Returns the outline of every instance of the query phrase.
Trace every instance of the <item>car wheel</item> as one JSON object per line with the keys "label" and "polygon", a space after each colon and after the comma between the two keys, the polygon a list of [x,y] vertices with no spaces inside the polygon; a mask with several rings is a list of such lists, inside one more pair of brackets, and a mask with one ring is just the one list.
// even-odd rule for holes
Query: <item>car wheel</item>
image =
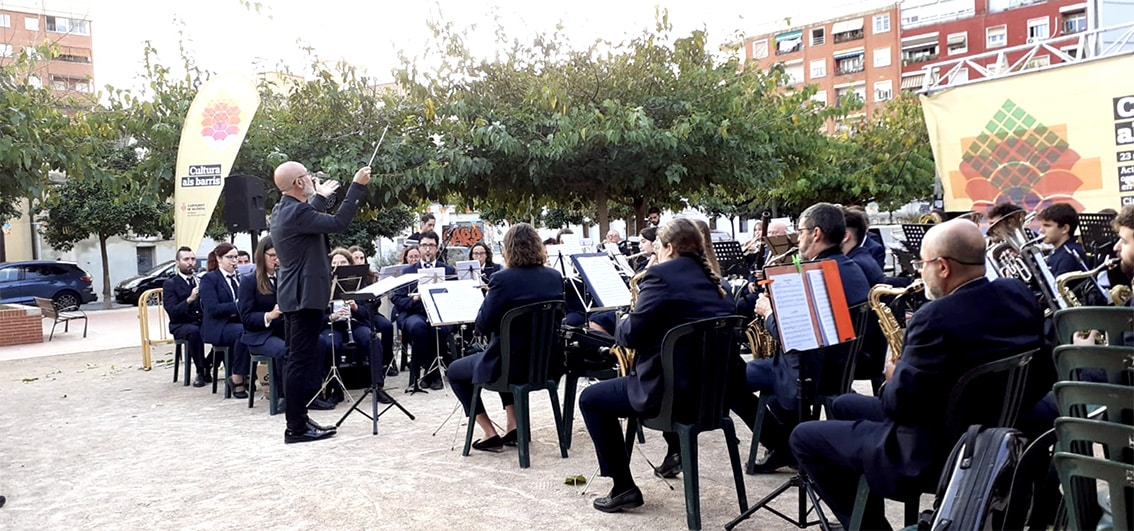
{"label": "car wheel", "polygon": [[54,296],[53,303],[57,310],[71,310],[78,309],[82,303],[78,293],[71,291],[61,291]]}

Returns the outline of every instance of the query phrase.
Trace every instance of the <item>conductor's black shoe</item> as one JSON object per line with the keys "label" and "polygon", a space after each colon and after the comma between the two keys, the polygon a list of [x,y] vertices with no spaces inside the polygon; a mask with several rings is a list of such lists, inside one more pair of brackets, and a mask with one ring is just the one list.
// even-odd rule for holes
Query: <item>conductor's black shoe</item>
{"label": "conductor's black shoe", "polygon": [[791,456],[789,451],[785,449],[775,449],[767,451],[763,459],[758,461],[754,464],[753,471],[756,474],[762,474],[773,473],[781,468],[786,467],[796,468],[797,465],[793,456]]}
{"label": "conductor's black shoe", "polygon": [[330,431],[332,432],[337,431],[337,426],[324,426],[320,424],[309,418],[307,421],[308,428],[313,429],[324,431]]}
{"label": "conductor's black shoe", "polygon": [[306,430],[301,432],[289,430],[285,430],[285,435],[284,440],[285,444],[299,443],[304,442],[314,441],[331,437],[337,432],[322,430],[309,426]]}
{"label": "conductor's black shoe", "polygon": [[385,404],[393,404],[393,399],[383,390],[379,390],[375,392],[375,398],[378,403]]}
{"label": "conductor's black shoe", "polygon": [[198,388],[203,387],[207,384],[206,380],[204,376],[200,374],[198,374],[193,381],[192,386]]}
{"label": "conductor's black shoe", "polygon": [[666,456],[665,458],[659,466],[655,468],[655,475],[662,478],[674,478],[682,472],[682,465],[680,455],[680,453],[674,453]]}
{"label": "conductor's black shoe", "polygon": [[594,508],[600,511],[610,513],[619,512],[626,509],[630,509],[642,506],[644,502],[639,488],[635,486],[619,494],[596,498],[593,503]]}
{"label": "conductor's black shoe", "polygon": [[308,407],[314,410],[331,410],[335,409],[335,403],[319,398],[314,399]]}

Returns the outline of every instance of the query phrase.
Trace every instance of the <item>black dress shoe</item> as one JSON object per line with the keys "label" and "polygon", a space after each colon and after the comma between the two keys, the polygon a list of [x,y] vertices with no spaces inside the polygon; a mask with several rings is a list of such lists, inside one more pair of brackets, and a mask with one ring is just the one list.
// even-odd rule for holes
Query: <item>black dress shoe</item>
{"label": "black dress shoe", "polygon": [[593,503],[594,508],[600,511],[610,513],[619,512],[626,509],[630,509],[642,506],[644,502],[639,488],[636,486],[616,495],[609,495],[605,497],[596,498]]}
{"label": "black dress shoe", "polygon": [[389,368],[386,373],[388,377],[393,377],[398,375],[399,373],[397,366],[392,364]]}
{"label": "black dress shoe", "polygon": [[442,390],[444,387],[443,381],[441,377],[438,377],[430,383],[429,387],[433,390]]}
{"label": "black dress shoe", "polygon": [[299,443],[304,442],[314,441],[331,437],[336,433],[335,431],[323,430],[308,426],[306,430],[301,432],[292,431],[291,429],[285,430],[285,435],[284,440],[285,444]]}
{"label": "black dress shoe", "polygon": [[497,434],[489,438],[475,441],[472,445],[473,449],[490,452],[498,453],[503,450],[503,443],[501,439]]}
{"label": "black dress shoe", "polygon": [[518,444],[517,433],[518,432],[514,429],[506,433],[501,439],[504,446],[516,447]]}
{"label": "black dress shoe", "polygon": [[309,418],[307,421],[308,428],[313,429],[324,431],[337,431],[337,426],[324,426],[320,424]]}
{"label": "black dress shoe", "polygon": [[[230,386],[232,397],[239,399],[248,399],[248,393],[246,389],[247,382],[245,382],[238,384],[229,381],[228,384]],[[240,388],[240,390],[236,389]]]}
{"label": "black dress shoe", "polygon": [[205,383],[212,383],[212,378],[211,374],[207,371],[206,370],[203,374],[199,374],[198,377],[202,378]]}
{"label": "black dress shoe", "polygon": [[795,460],[788,450],[784,449],[775,449],[767,451],[763,459],[754,463],[753,471],[757,474],[762,474],[773,473],[786,466],[797,468]]}
{"label": "black dress shoe", "polygon": [[377,390],[374,394],[375,398],[378,403],[385,404],[393,404],[393,399],[383,390]]}
{"label": "black dress shoe", "polygon": [[678,477],[676,476],[682,472],[682,466],[680,453],[674,453],[666,456],[662,463],[659,466],[655,468],[655,475],[659,477],[668,479]]}
{"label": "black dress shoe", "polygon": [[309,409],[318,410],[334,410],[336,405],[332,402],[319,398],[317,398],[311,402],[308,407]]}
{"label": "black dress shoe", "polygon": [[206,386],[207,382],[203,375],[198,374],[193,381],[192,386],[198,388]]}

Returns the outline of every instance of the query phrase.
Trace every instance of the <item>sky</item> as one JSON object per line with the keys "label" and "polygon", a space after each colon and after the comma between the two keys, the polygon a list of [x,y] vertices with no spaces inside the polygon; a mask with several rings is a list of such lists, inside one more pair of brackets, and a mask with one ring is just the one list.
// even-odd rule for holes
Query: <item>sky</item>
{"label": "sky", "polygon": [[306,72],[309,61],[300,48],[310,46],[321,60],[344,60],[362,69],[378,82],[392,81],[390,71],[398,66],[398,50],[411,57],[417,56],[430,38],[426,20],[451,20],[457,27],[478,26],[472,45],[486,55],[492,52],[493,17],[498,17],[510,37],[523,37],[553,30],[559,21],[572,43],[581,46],[600,38],[617,41],[653,26],[655,7],[667,8],[676,35],[707,28],[711,46],[739,40],[738,36],[787,26],[784,17],[792,17],[794,22],[827,18],[832,10],[850,12],[863,0],[803,0],[796,2],[705,0],[574,0],[557,4],[524,0],[376,0],[371,2],[340,0],[264,0],[259,13],[247,7],[253,0],[200,0],[188,1],[90,0],[88,8],[82,0],[69,0],[74,9],[90,9],[97,87],[139,88],[144,42],[149,41],[157,48],[162,65],[180,65],[178,43],[181,39],[200,68],[215,72],[238,71],[246,74],[274,70],[283,63],[294,72]]}

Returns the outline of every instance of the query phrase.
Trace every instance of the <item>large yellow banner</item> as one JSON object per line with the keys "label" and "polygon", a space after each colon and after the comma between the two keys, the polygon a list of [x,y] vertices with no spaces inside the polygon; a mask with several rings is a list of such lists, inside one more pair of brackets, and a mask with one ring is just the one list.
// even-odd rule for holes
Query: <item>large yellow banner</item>
{"label": "large yellow banner", "polygon": [[984,212],[987,207],[1007,200],[1033,210],[1058,202],[1071,203],[1079,212],[1096,212],[1105,208],[1118,209],[1127,204],[1134,204],[1134,56],[1122,56],[962,86],[921,98],[937,169],[943,186],[946,211],[973,210]]}
{"label": "large yellow banner", "polygon": [[178,247],[187,246],[195,250],[199,246],[234,160],[260,102],[255,85],[246,77],[236,74],[222,74],[211,79],[201,87],[190,108],[184,124],[179,146],[175,179],[175,242]]}

